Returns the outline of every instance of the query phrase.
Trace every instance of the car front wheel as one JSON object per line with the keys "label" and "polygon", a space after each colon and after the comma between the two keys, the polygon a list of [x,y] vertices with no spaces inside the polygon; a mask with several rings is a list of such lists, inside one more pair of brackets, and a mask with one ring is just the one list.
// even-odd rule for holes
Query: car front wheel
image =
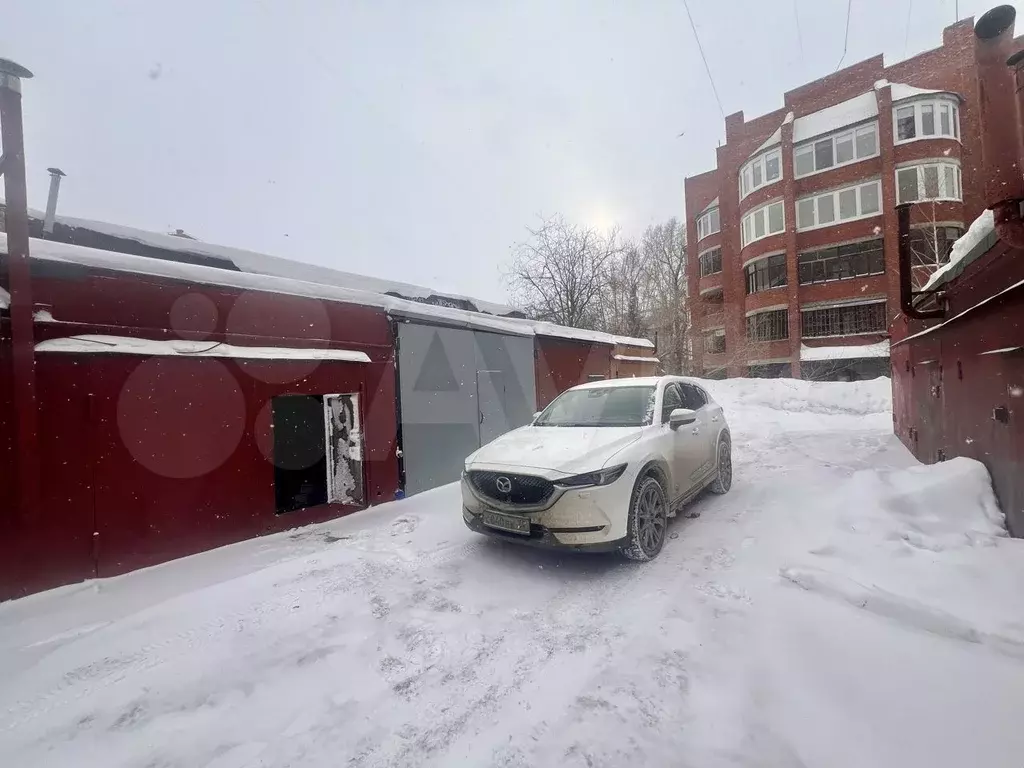
{"label": "car front wheel", "polygon": [[723,438],[720,442],[718,450],[717,463],[717,477],[710,487],[711,491],[716,494],[725,494],[731,489],[732,476],[731,445],[728,440]]}
{"label": "car front wheel", "polygon": [[665,492],[660,481],[656,477],[648,476],[640,480],[633,492],[629,513],[628,530],[629,543],[623,550],[624,555],[630,559],[638,561],[649,561],[660,553],[665,540],[667,525],[667,504]]}

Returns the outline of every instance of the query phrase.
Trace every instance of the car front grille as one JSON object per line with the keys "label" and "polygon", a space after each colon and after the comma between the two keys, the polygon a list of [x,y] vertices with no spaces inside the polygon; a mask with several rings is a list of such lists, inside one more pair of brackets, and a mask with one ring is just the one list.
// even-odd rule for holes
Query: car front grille
{"label": "car front grille", "polygon": [[[470,471],[469,476],[470,482],[479,493],[488,498],[505,504],[528,505],[542,504],[550,498],[554,489],[552,482],[540,477],[489,471]],[[502,493],[498,486],[505,487],[505,480],[509,483],[510,489]]]}

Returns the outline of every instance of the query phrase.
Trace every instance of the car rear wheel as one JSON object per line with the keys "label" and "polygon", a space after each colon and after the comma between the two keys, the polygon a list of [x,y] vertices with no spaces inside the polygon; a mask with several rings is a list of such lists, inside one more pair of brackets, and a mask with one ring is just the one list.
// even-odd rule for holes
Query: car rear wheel
{"label": "car rear wheel", "polygon": [[622,551],[627,558],[638,561],[649,561],[660,553],[666,536],[667,522],[667,505],[665,492],[660,481],[655,476],[646,476],[640,480],[633,492],[629,513],[628,530],[629,545]]}
{"label": "car rear wheel", "polygon": [[710,490],[716,494],[725,494],[731,489],[732,475],[731,446],[728,440],[723,438],[720,442],[718,450],[717,465],[718,472],[715,480],[710,486]]}

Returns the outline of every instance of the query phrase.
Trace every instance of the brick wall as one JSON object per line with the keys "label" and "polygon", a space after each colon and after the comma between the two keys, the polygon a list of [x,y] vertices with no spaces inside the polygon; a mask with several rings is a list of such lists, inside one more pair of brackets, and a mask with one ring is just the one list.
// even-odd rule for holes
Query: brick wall
{"label": "brick wall", "polygon": [[[954,223],[966,227],[984,210],[977,108],[978,90],[974,72],[973,19],[968,19],[944,29],[942,46],[887,67],[880,54],[783,94],[783,108],[747,121],[742,111],[725,118],[726,142],[717,149],[717,168],[685,179],[686,221],[690,239],[689,284],[697,366],[726,366],[730,375],[743,375],[749,362],[787,357],[795,377],[800,375],[800,344],[861,345],[887,338],[885,333],[802,341],[800,334],[801,307],[810,303],[887,296],[887,322],[899,313],[897,236],[895,211],[897,166],[917,160],[934,159],[960,162],[964,202],[927,203],[913,206],[912,226],[931,222]],[[794,180],[792,125],[787,112],[799,118],[868,92],[875,93],[878,105],[879,156]],[[891,90],[887,87],[874,88],[879,80],[956,93],[960,96],[960,142],[947,138],[925,139],[894,146]],[[800,286],[798,278],[798,254],[807,250],[877,237],[883,240],[885,274]],[[796,229],[796,201],[805,196],[872,179],[881,179],[881,212],[876,216],[797,233]],[[739,170],[775,131],[781,131],[782,179],[739,199]],[[746,338],[746,313],[778,304],[788,308],[790,337],[787,342],[751,343]],[[744,214],[776,199],[784,202],[785,230],[741,247],[741,219]],[[744,265],[762,255],[785,252],[788,285],[747,295]],[[714,198],[718,197],[722,232],[696,241],[696,218]],[[726,333],[726,352],[703,360],[703,330],[724,325]],[[697,255],[713,246],[722,247],[722,273],[700,277]]]}

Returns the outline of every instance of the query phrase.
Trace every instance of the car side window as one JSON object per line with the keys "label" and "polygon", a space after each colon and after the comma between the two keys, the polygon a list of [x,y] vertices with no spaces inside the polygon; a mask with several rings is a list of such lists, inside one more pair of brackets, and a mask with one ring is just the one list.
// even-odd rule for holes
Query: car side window
{"label": "car side window", "polygon": [[683,404],[681,407],[687,408],[696,411],[708,403],[702,392],[697,387],[682,382],[679,386],[682,391],[682,400]]}
{"label": "car side window", "polygon": [[667,422],[672,410],[683,407],[682,400],[678,388],[676,384],[668,384],[665,388],[663,397],[662,408],[662,415],[661,419],[662,423]]}

